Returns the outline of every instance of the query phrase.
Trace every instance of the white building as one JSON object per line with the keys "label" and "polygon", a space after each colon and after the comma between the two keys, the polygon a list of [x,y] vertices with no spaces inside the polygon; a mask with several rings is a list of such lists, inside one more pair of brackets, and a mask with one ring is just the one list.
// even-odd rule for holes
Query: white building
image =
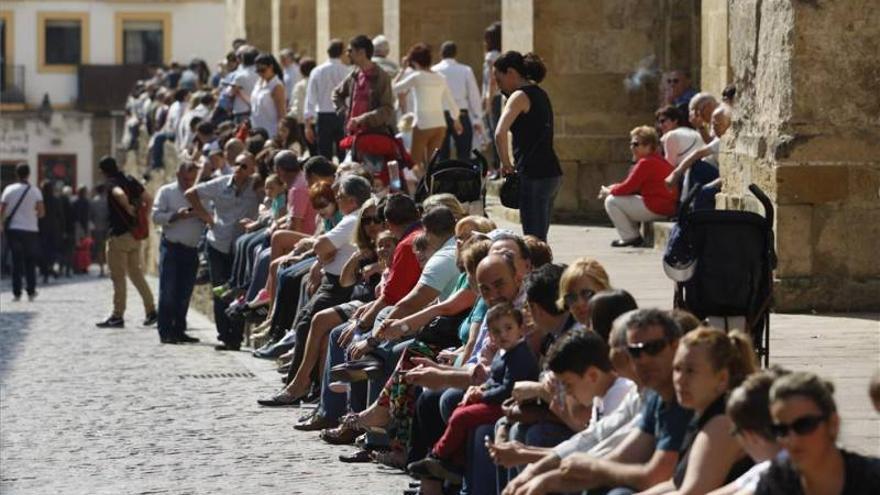
{"label": "white building", "polygon": [[[93,186],[96,156],[110,153],[113,148],[113,129],[119,127],[120,119],[109,115],[108,109],[96,109],[94,104],[84,105],[83,99],[108,94],[106,104],[121,110],[123,101],[115,102],[118,97],[131,89],[129,80],[120,81],[116,74],[132,74],[150,64],[166,65],[173,61],[186,65],[193,58],[203,58],[212,68],[228,48],[224,42],[226,8],[224,0],[90,0],[4,0],[0,5],[0,84],[0,166],[5,185],[15,164],[25,160],[32,166],[34,182],[50,176],[76,186]],[[106,81],[91,76],[85,79],[80,68],[103,65],[109,75]],[[50,99],[52,112],[38,112],[45,95]],[[91,86],[80,88],[81,79]]]}

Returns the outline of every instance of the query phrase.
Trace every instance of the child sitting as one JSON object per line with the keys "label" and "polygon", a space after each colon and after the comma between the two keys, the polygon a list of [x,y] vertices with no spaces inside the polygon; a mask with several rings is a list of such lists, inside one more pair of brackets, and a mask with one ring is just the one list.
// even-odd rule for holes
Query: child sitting
{"label": "child sitting", "polygon": [[408,468],[411,475],[418,477],[432,477],[460,484],[462,475],[457,467],[464,464],[465,445],[470,434],[480,425],[495,423],[503,414],[501,404],[510,397],[515,383],[522,380],[536,380],[538,376],[538,363],[524,339],[523,315],[509,303],[501,303],[489,309],[486,316],[490,339],[502,352],[493,359],[489,380],[481,386],[468,387],[460,406],[452,413],[443,436],[435,444],[431,453],[425,459],[410,464]]}
{"label": "child sitting", "polygon": [[266,179],[264,183],[265,197],[263,202],[259,207],[259,215],[256,220],[246,219],[242,220],[244,227],[247,231],[254,231],[262,226],[266,226],[286,215],[286,199],[287,187],[285,182],[277,174],[271,174]]}

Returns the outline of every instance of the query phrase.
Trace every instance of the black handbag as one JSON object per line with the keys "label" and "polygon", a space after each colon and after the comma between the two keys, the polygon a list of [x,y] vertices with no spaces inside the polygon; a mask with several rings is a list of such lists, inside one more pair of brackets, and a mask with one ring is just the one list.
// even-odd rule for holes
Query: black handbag
{"label": "black handbag", "polygon": [[461,343],[459,339],[458,331],[462,322],[470,314],[470,309],[453,316],[438,316],[433,319],[417,333],[416,339],[427,345],[439,348],[458,347]]}
{"label": "black handbag", "polygon": [[519,183],[520,181],[519,173],[515,172],[505,177],[500,189],[499,195],[501,203],[504,207],[515,209],[520,209]]}

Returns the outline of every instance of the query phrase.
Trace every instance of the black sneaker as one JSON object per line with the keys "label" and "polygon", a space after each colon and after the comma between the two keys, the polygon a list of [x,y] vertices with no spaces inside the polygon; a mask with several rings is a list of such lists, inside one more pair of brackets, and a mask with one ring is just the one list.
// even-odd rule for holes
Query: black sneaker
{"label": "black sneaker", "polygon": [[454,485],[461,485],[463,477],[461,471],[450,464],[436,457],[431,453],[422,460],[411,463],[407,466],[407,470],[411,476],[421,479],[430,478],[444,480]]}
{"label": "black sneaker", "polygon": [[143,321],[142,325],[145,326],[150,326],[156,324],[158,320],[158,315],[157,311],[154,310],[146,315],[145,319]]}
{"label": "black sneaker", "polygon": [[200,342],[200,339],[195,337],[190,336],[184,333],[180,334],[181,335],[176,336],[176,341],[179,343],[196,343]]}
{"label": "black sneaker", "polygon": [[177,339],[173,337],[160,337],[160,343],[163,344],[175,344],[175,345],[179,343],[178,339]]}
{"label": "black sneaker", "polygon": [[111,316],[104,320],[95,324],[96,327],[101,328],[124,328],[124,321],[122,317],[115,316]]}

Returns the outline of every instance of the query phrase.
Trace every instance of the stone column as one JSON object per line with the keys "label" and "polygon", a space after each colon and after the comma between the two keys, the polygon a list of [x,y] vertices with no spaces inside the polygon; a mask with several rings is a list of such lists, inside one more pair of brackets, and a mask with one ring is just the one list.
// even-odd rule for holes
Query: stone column
{"label": "stone column", "polygon": [[[680,45],[695,37],[691,34],[682,37],[679,31],[668,28],[680,22],[668,12],[673,6],[693,15],[693,10],[674,1],[612,0],[502,0],[503,48],[534,52],[544,58],[549,73],[542,85],[549,93],[555,112],[555,148],[560,158],[565,176],[554,214],[557,219],[608,221],[601,202],[596,198],[601,185],[620,181],[626,174],[631,161],[628,131],[639,125],[652,124],[658,98],[658,73],[672,64],[693,64],[693,47],[672,48],[666,33],[674,31]],[[688,34],[694,29],[695,23],[687,21]]]}
{"label": "stone column", "polygon": [[725,136],[727,152],[722,155],[721,174],[725,184],[718,204],[731,208],[755,206],[745,193],[748,183],[756,183],[776,202],[776,244],[779,260],[776,286],[776,309],[784,311],[825,310],[880,310],[880,263],[876,257],[880,241],[880,168],[877,149],[880,138],[880,98],[876,97],[880,81],[876,67],[880,66],[880,14],[872,0],[802,1],[731,0],[729,21],[730,55],[738,97],[732,136]]}
{"label": "stone column", "polygon": [[728,15],[728,0],[702,0],[701,24],[702,28],[700,89],[719,96],[722,91],[731,81],[731,74],[729,58]]}
{"label": "stone column", "polygon": [[272,26],[272,52],[277,55],[283,48],[289,48],[303,56],[315,57],[316,27],[316,0],[271,0]]}
{"label": "stone column", "polygon": [[424,42],[431,46],[434,63],[439,62],[440,58],[439,48],[443,41],[451,40],[456,43],[458,50],[458,61],[471,66],[479,82],[481,78],[483,55],[483,31],[493,22],[501,19],[501,0],[485,0],[477,2],[470,0],[445,0],[441,3],[434,0],[384,0],[384,34],[389,40],[391,48],[390,58],[398,62],[412,45],[418,42]]}
{"label": "stone column", "polygon": [[319,64],[326,60],[326,51],[331,39],[338,38],[346,42],[355,35],[362,34],[372,37],[380,33],[383,28],[383,0],[318,0],[316,7],[316,59]]}
{"label": "stone column", "polygon": [[271,12],[272,0],[226,0],[227,12],[226,19],[226,45],[230,50],[232,40],[236,38],[245,38],[252,45],[263,51],[268,51],[272,49],[271,30],[272,17]]}

